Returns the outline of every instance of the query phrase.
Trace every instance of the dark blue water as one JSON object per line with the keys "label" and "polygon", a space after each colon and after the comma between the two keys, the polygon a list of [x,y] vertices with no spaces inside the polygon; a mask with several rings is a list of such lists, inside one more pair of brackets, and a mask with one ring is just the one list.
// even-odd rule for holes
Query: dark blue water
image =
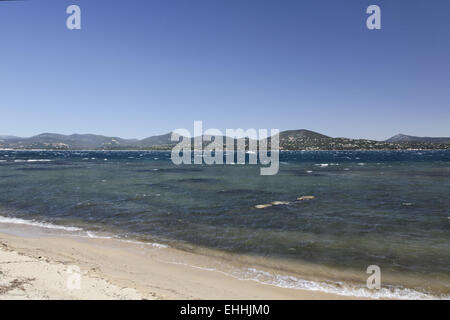
{"label": "dark blue water", "polygon": [[[251,165],[172,165],[169,152],[106,152],[0,151],[0,216],[45,222],[145,241],[157,241],[187,250],[203,248],[279,261],[278,269],[292,271],[292,265],[311,264],[325,266],[339,270],[364,270],[369,265],[378,265],[388,274],[407,285],[418,286],[444,294],[450,294],[450,151],[353,151],[281,152],[280,157],[280,172],[274,176],[259,176],[259,166]],[[268,204],[275,201],[286,203],[257,210],[256,205]],[[314,196],[314,199],[297,201],[300,196]]]}

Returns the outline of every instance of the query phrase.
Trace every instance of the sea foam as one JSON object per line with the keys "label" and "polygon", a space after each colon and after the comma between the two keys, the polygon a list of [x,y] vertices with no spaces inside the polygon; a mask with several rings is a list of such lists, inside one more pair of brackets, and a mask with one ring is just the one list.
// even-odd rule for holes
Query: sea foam
{"label": "sea foam", "polygon": [[243,272],[239,272],[231,275],[242,280],[252,280],[263,284],[286,288],[304,290],[315,291],[346,296],[351,296],[376,299],[400,299],[411,300],[450,299],[450,296],[435,296],[431,294],[406,288],[390,286],[376,290],[370,290],[364,287],[357,287],[341,282],[323,282],[300,279],[293,276],[274,274],[264,271],[258,270],[254,268],[249,268]]}
{"label": "sea foam", "polygon": [[11,224],[25,225],[38,227],[50,229],[56,229],[68,231],[79,231],[83,230],[83,229],[75,227],[70,227],[51,224],[53,223],[38,222],[34,220],[27,220],[19,218],[15,218],[0,216],[0,223]]}
{"label": "sea foam", "polygon": [[[165,248],[169,248],[168,245],[152,242],[137,241],[124,239],[119,236],[112,236],[100,235],[94,232],[90,231],[86,231],[81,228],[69,226],[64,226],[52,224],[53,223],[40,222],[33,220],[27,220],[19,218],[8,217],[0,216],[0,223],[6,224],[10,224],[23,225],[41,228],[62,230],[70,232],[78,232],[74,236],[80,237],[84,237],[96,239],[115,239],[124,242],[142,245],[145,245],[160,249]],[[85,231],[86,232],[78,233],[81,231]]]}

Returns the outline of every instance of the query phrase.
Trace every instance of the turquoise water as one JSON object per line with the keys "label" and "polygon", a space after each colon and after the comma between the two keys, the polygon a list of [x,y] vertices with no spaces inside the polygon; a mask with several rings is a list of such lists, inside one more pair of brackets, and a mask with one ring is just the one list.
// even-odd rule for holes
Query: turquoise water
{"label": "turquoise water", "polygon": [[[21,223],[25,221],[77,228],[100,234],[112,234],[117,237],[160,243],[192,251],[204,249],[253,257],[259,261],[266,259],[280,271],[293,272],[305,264],[323,266],[337,271],[333,274],[321,275],[340,280],[348,270],[365,278],[365,271],[368,265],[379,265],[389,281],[410,288],[442,295],[450,295],[450,151],[367,151],[337,152],[329,151],[281,152],[280,157],[280,172],[274,176],[260,176],[258,165],[188,165],[174,166],[170,160],[170,152],[114,152],[0,151],[0,222]],[[255,205],[270,203],[274,201],[282,201],[287,203],[256,210]],[[295,201],[300,196],[315,196],[312,200]]]}

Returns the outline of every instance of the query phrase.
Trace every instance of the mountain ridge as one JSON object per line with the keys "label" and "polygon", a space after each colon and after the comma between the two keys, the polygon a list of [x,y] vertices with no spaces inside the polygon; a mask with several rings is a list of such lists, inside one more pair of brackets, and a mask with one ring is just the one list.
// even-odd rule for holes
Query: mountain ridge
{"label": "mountain ridge", "polygon": [[[142,139],[125,139],[118,137],[111,137],[102,135],[88,134],[76,134],[67,135],[52,133],[43,133],[27,138],[5,135],[0,135],[0,148],[7,149],[33,149],[88,150],[169,150],[179,142],[171,142],[171,132],[165,134],[152,136]],[[310,130],[302,129],[296,130],[286,130],[279,133],[280,145],[280,150],[375,150],[388,149],[392,150],[399,149],[450,149],[450,138],[434,138],[409,136],[400,134],[392,137],[384,141],[380,141],[367,139],[333,138]]]}
{"label": "mountain ridge", "polygon": [[414,142],[435,143],[450,143],[450,137],[424,137],[414,136],[402,134],[398,134],[384,141],[393,143]]}

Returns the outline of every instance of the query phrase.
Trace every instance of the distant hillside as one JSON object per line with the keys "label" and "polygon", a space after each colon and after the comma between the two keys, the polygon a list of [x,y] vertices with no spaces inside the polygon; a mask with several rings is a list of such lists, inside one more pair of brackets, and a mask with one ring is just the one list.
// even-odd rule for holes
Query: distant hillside
{"label": "distant hillside", "polygon": [[139,144],[139,140],[129,140],[116,137],[108,137],[100,135],[86,134],[78,134],[66,135],[51,133],[44,133],[28,138],[18,138],[18,137],[7,139],[0,141],[0,147],[18,149],[108,149],[114,147],[125,147]]}
{"label": "distant hillside", "polygon": [[303,130],[291,130],[280,132],[280,149],[283,150],[358,150],[363,149],[367,150],[388,149],[396,149],[396,146],[392,145],[389,143],[372,140],[362,139],[338,138],[334,138],[312,131],[301,129]]}
{"label": "distant hillside", "polygon": [[316,132],[304,129],[299,129],[301,130],[290,130],[284,131],[280,133],[280,138],[295,139],[327,139],[331,138],[327,136]]}
{"label": "distant hillside", "polygon": [[[140,140],[89,134],[78,134],[66,135],[51,133],[44,133],[28,138],[23,138],[11,136],[0,136],[0,148],[21,149],[48,149],[71,150],[129,150],[133,149],[140,150],[170,150],[177,142],[170,141],[171,133],[150,137]],[[280,143],[279,145],[281,150],[387,150],[424,149],[450,149],[450,138],[421,138],[402,135],[398,135],[386,141],[379,141],[363,139],[339,138],[334,138],[309,130],[302,129],[300,130],[290,130],[284,131],[279,133]],[[207,146],[210,142],[204,141],[203,146]],[[248,147],[248,139],[246,139],[246,144]],[[234,144],[237,145],[237,139]]]}
{"label": "distant hillside", "polygon": [[8,140],[13,139],[17,139],[20,137],[8,135],[0,135],[0,140]]}
{"label": "distant hillside", "polygon": [[[280,149],[283,150],[395,150],[418,149],[450,149],[450,138],[431,138],[405,139],[402,138],[398,141],[394,140],[380,141],[366,139],[334,138],[308,130],[288,130],[280,133]],[[403,135],[399,135],[395,137],[404,137],[417,138]]]}
{"label": "distant hillside", "polygon": [[161,135],[155,136],[150,137],[140,140],[140,145],[143,147],[150,147],[164,145],[171,145],[175,143],[171,141],[171,133]]}
{"label": "distant hillside", "polygon": [[450,137],[420,137],[401,134],[398,134],[386,140],[386,142],[395,143],[405,143],[409,142],[428,143],[450,143]]}

